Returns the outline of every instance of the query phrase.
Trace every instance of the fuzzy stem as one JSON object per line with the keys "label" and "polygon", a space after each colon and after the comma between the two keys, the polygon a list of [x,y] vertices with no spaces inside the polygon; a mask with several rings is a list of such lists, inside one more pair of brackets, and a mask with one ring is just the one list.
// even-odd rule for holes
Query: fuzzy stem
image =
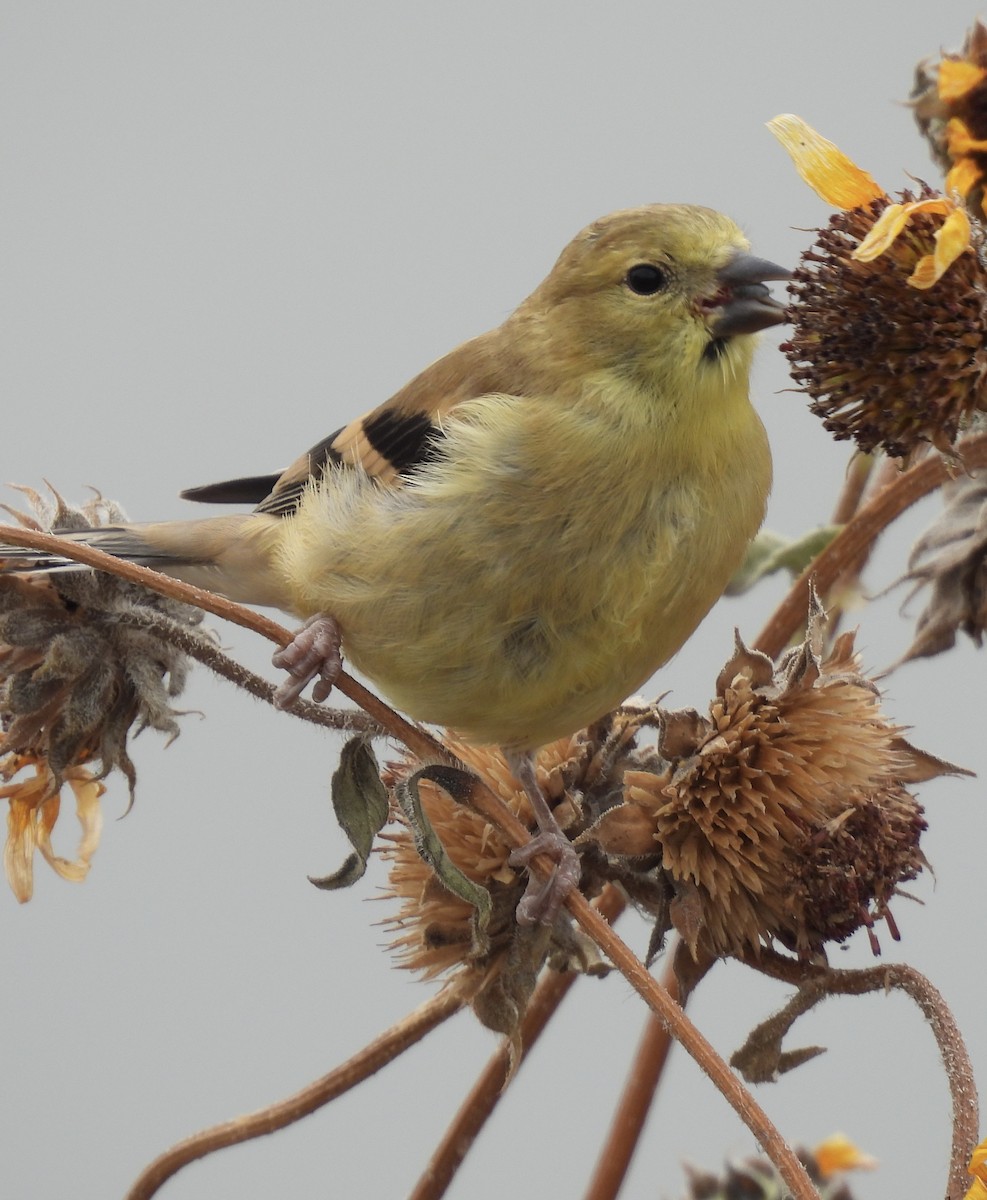
{"label": "fuzzy stem", "polygon": [[150,1200],[167,1180],[188,1164],[215,1151],[278,1131],[312,1113],[373,1075],[462,1008],[462,1001],[449,991],[440,991],[341,1065],[286,1099],[262,1109],[201,1131],[176,1144],[146,1167],[127,1193],[126,1200]]}
{"label": "fuzzy stem", "polygon": [[[226,654],[209,638],[194,629],[185,627],[156,610],[138,608],[114,612],[106,617],[107,623],[149,630],[178,648],[191,658],[249,694],[268,703],[273,703],[276,688],[274,684],[253,672]],[[300,698],[291,707],[291,713],[300,719],[333,730],[344,730],[378,737],[385,732],[383,727],[359,709],[335,709]]]}
{"label": "fuzzy stem", "polygon": [[[505,1042],[491,1057],[447,1129],[408,1200],[439,1200],[446,1192],[463,1160],[504,1094],[510,1063],[509,1043]],[[527,1007],[520,1029],[521,1049],[517,1067],[523,1062],[578,977],[575,973],[550,971],[542,977]],[[624,908],[624,901],[616,888],[609,885],[594,903],[610,922],[614,921]]]}
{"label": "fuzzy stem", "polygon": [[[809,602],[810,585],[823,597],[842,575],[853,568],[887,526],[911,506],[951,477],[951,468],[938,456],[930,456],[904,472],[870,499],[831,542],[803,572],[772,616],[755,643],[756,648],[775,659],[804,624]],[[966,470],[987,466],[987,435],[981,434],[960,444],[957,451]]]}
{"label": "fuzzy stem", "polygon": [[[979,1137],[979,1101],[971,1060],[957,1023],[943,996],[925,976],[907,964],[888,964],[866,969],[844,970],[817,967],[795,961],[769,950],[758,958],[745,960],[747,964],[777,979],[798,985],[800,991],[772,1021],[781,1021],[786,1030],[795,1019],[827,995],[860,995],[875,991],[902,990],[915,1002],[925,1016],[938,1046],[950,1089],[953,1121],[950,1163],[946,1200],[962,1200],[968,1189],[967,1163]],[[786,1013],[790,1018],[785,1025]]]}

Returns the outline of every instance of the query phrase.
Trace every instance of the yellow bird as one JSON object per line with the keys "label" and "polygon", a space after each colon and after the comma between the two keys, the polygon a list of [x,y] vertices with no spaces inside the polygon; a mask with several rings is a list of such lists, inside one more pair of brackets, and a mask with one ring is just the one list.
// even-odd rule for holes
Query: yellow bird
{"label": "yellow bird", "polygon": [[[294,676],[280,693],[287,705],[314,678],[321,699],[338,669],[339,651],[410,716],[504,748],[535,807],[543,833],[526,856],[549,848],[563,864],[546,894],[525,899],[523,919],[553,914],[579,869],[534,779],[532,751],[598,718],[639,687],[680,648],[721,594],[762,521],[772,475],[765,431],[748,398],[754,333],[785,319],[763,282],[788,278],[788,271],[750,255],[748,242],[732,220],[707,208],[656,204],[605,216],[576,235],[543,283],[497,328],[458,347],[427,368],[384,404],[325,439],[282,473],[190,490],[188,499],[256,503],[253,513],[194,521],[128,525],[72,535],[105,550],[248,603],[274,606],[311,621],[275,659]],[[4,554],[8,569],[51,569],[61,563],[12,549]]]}

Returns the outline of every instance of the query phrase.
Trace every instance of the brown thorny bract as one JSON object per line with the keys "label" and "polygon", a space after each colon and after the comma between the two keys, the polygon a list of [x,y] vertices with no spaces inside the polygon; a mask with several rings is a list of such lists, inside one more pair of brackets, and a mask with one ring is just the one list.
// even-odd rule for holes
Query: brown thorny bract
{"label": "brown thorny bract", "polygon": [[[126,619],[152,615],[157,621],[187,630],[199,625],[203,613],[106,574],[82,570],[27,577],[0,576],[0,777],[5,783],[0,793],[11,805],[4,863],[11,886],[22,902],[32,895],[32,852],[37,847],[65,879],[83,878],[98,840],[100,780],[115,769],[126,775],[132,800],[137,774],[126,745],[130,734],[150,726],[173,739],[179,731],[172,702],[185,686],[189,659],[158,632],[125,624]],[[115,523],[125,518],[118,506],[98,496],[79,509],[66,505],[58,495],[51,504],[29,489],[24,489],[37,516],[13,513],[28,528],[68,531]],[[54,856],[48,840],[59,811],[59,792],[64,782],[73,788],[84,833],[75,863]]]}

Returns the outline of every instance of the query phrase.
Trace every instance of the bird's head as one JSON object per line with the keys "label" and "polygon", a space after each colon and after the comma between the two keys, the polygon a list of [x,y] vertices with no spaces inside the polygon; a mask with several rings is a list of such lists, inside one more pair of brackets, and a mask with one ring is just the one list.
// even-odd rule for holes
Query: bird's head
{"label": "bird's head", "polygon": [[556,359],[552,367],[585,375],[594,370],[616,370],[660,388],[672,373],[704,371],[711,367],[732,375],[748,367],[755,332],[784,321],[784,307],[770,295],[764,281],[788,279],[791,272],[749,254],[749,242],[731,219],[711,209],[685,205],[653,205],[607,215],[586,228],[565,248],[548,277],[518,311],[518,317],[527,320],[542,350]]}

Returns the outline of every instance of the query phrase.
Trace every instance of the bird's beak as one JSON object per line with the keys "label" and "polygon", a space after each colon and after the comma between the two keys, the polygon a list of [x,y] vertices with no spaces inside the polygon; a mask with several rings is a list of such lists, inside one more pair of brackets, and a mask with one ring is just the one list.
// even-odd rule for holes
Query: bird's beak
{"label": "bird's beak", "polygon": [[773,298],[764,282],[768,280],[786,280],[792,277],[791,272],[773,263],[739,251],[717,274],[718,290],[715,295],[704,300],[701,305],[708,328],[714,338],[721,339],[740,334],[750,334],[785,321],[785,306]]}

